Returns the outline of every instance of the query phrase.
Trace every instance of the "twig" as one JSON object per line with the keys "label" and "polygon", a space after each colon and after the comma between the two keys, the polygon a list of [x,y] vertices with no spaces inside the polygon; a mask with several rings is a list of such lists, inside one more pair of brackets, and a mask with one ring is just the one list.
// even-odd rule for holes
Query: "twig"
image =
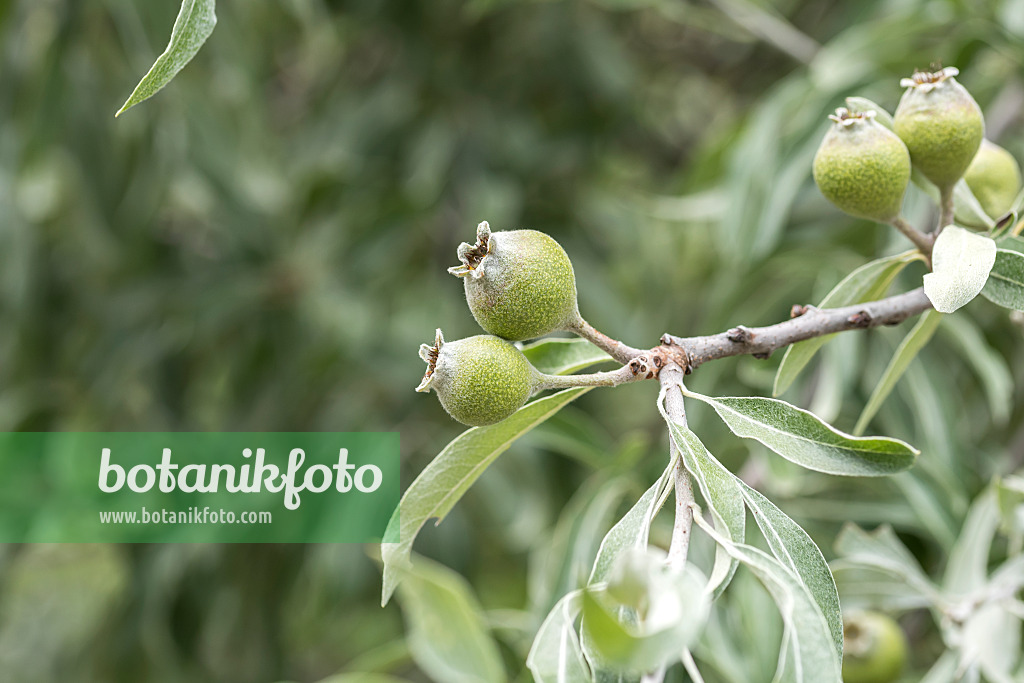
{"label": "twig", "polygon": [[793,319],[767,327],[751,328],[740,326],[716,335],[683,338],[667,335],[663,338],[664,348],[674,358],[685,359],[686,369],[691,370],[708,361],[739,355],[753,355],[759,358],[767,358],[775,350],[804,340],[854,329],[865,329],[885,325],[895,325],[933,307],[921,287],[910,291],[873,302],[832,309],[820,309],[813,307],[795,307]]}
{"label": "twig", "polygon": [[655,367],[648,356],[642,354],[630,360],[622,367],[612,371],[587,374],[565,375],[553,375],[543,374],[537,391],[582,387],[615,386],[630,382],[653,378],[656,374]]}
{"label": "twig", "polygon": [[926,235],[918,230],[904,219],[902,216],[897,216],[890,224],[907,237],[910,241],[914,243],[930,263],[930,257],[934,243],[935,235]]}
{"label": "twig", "polygon": [[580,316],[567,331],[575,333],[603,350],[620,363],[625,364],[644,353],[643,350],[634,348],[614,339],[599,331]]}
{"label": "twig", "polygon": [[[676,504],[673,531],[668,552],[668,562],[671,567],[681,569],[686,565],[692,521],[691,504],[694,500],[691,478],[684,465],[683,461],[674,444],[670,447],[676,463],[674,471],[674,480]],[[668,418],[681,425],[686,426],[685,406],[682,393],[680,389],[684,375],[683,369],[673,362],[661,369],[660,380],[664,397],[663,405]]]}

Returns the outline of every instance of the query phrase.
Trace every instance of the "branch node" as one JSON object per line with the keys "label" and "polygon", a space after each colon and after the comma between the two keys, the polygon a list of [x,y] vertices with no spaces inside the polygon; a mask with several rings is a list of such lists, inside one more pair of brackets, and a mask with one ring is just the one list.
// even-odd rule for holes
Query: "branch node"
{"label": "branch node", "polygon": [[796,304],[792,306],[790,313],[790,317],[791,319],[800,317],[806,314],[810,310],[811,306],[805,305]]}
{"label": "branch node", "polygon": [[674,337],[668,333],[666,333],[661,336],[660,341],[662,345],[667,346],[671,346],[676,344]]}
{"label": "branch node", "polygon": [[739,344],[749,344],[753,339],[754,335],[750,329],[742,325],[731,329],[726,334],[727,337],[731,342]]}
{"label": "branch node", "polygon": [[870,327],[873,319],[871,315],[866,311],[860,311],[851,315],[847,318],[847,322],[852,326],[856,328],[866,328]]}
{"label": "branch node", "polygon": [[635,376],[643,375],[647,379],[651,379],[657,376],[658,369],[660,371],[660,366],[656,369],[652,368],[652,363],[646,355],[642,355],[633,359],[628,363],[628,367],[631,373]]}

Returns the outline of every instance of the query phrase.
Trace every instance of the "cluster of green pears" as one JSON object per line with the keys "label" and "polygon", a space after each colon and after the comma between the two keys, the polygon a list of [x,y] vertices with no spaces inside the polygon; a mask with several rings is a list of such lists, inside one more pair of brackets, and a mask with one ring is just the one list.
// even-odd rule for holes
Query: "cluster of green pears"
{"label": "cluster of green pears", "polygon": [[439,328],[433,345],[422,344],[419,354],[429,366],[417,391],[435,390],[443,407],[456,421],[473,426],[493,424],[505,419],[525,404],[529,397],[543,388],[545,378],[511,342],[532,339],[557,331],[576,331],[584,324],[578,310],[575,277],[571,262],[563,248],[547,234],[532,230],[492,232],[487,222],[478,224],[476,244],[462,243],[458,249],[459,265],[448,271],[463,279],[466,298],[473,316],[487,334],[446,343]]}
{"label": "cluster of green pears", "polygon": [[1015,159],[1006,150],[984,139],[985,127],[982,111],[971,95],[955,78],[959,70],[949,67],[933,72],[915,72],[911,78],[903,79],[900,85],[907,88],[892,119],[891,129],[879,121],[878,112],[838,109],[831,119],[835,122],[825,137],[813,161],[813,176],[823,195],[844,212],[854,216],[889,224],[899,217],[905,193],[911,179],[912,169],[916,169],[943,194],[951,193],[955,184],[963,178],[989,217],[999,217],[1010,211],[1021,186],[1021,171]]}

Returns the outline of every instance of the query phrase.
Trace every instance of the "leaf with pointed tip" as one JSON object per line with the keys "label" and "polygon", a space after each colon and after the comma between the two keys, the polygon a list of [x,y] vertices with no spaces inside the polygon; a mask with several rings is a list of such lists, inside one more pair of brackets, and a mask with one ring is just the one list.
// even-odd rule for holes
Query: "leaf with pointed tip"
{"label": "leaf with pointed tip", "polygon": [[854,428],[854,434],[861,435],[904,373],[912,360],[916,357],[932,337],[943,318],[943,314],[933,310],[926,311],[899,345],[863,410]]}
{"label": "leaf with pointed tip", "polygon": [[385,541],[381,546],[383,568],[382,605],[387,603],[401,579],[401,572],[410,566],[411,549],[417,534],[428,519],[435,518],[440,522],[489,465],[517,439],[556,413],[563,407],[590,389],[585,387],[565,390],[529,403],[508,418],[494,425],[471,428],[454,439],[427,466],[405,492],[385,531]]}
{"label": "leaf with pointed tip", "polygon": [[[860,267],[849,274],[832,289],[821,302],[818,307],[825,308],[841,307],[878,299],[884,295],[899,272],[910,263],[923,257],[916,250],[875,260]],[[822,346],[835,335],[827,335],[799,342],[788,347],[776,375],[773,391],[775,397],[785,392]]]}
{"label": "leaf with pointed tip", "polygon": [[410,651],[417,665],[434,680],[455,683],[477,683],[484,681],[499,683],[507,679],[497,645],[490,636],[482,610],[465,579],[450,569],[423,558],[418,558],[415,566],[405,571],[401,594],[401,603],[408,625],[408,640]]}
{"label": "leaf with pointed tip", "polygon": [[1001,306],[1019,311],[1024,311],[1024,254],[1000,248],[996,253],[995,261],[988,279],[981,293],[987,299]]}
{"label": "leaf with pointed tip", "polygon": [[885,476],[909,469],[915,463],[918,451],[901,440],[884,437],[857,437],[840,432],[809,412],[780,400],[758,397],[722,397],[714,398],[688,391],[687,395],[709,404],[737,436],[756,440],[790,461],[809,469],[830,474],[850,476]]}
{"label": "leaf with pointed tip", "polygon": [[183,0],[173,27],[169,43],[164,52],[160,55],[115,116],[119,116],[131,107],[142,102],[155,94],[174,78],[195,55],[212,33],[217,21],[215,11],[215,0]]}
{"label": "leaf with pointed tip", "polygon": [[990,238],[950,224],[945,227],[936,239],[932,253],[932,272],[925,275],[923,281],[925,293],[937,311],[944,313],[952,313],[973,300],[984,288],[994,264],[997,252],[996,243]]}

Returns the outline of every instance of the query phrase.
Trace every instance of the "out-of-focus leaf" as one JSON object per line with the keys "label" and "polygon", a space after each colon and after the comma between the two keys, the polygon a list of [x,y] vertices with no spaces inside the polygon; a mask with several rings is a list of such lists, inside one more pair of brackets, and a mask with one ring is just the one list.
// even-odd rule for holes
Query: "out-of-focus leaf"
{"label": "out-of-focus leaf", "polygon": [[988,579],[988,559],[992,542],[999,523],[998,509],[995,492],[992,488],[987,488],[972,504],[957,541],[950,553],[942,583],[943,590],[948,594],[957,595],[966,595],[982,587]]}
{"label": "out-of-focus leaf", "polygon": [[989,345],[975,324],[968,319],[957,316],[948,316],[943,319],[941,332],[946,334],[960,349],[960,357],[973,368],[984,389],[992,418],[997,424],[1004,424],[1009,417],[1013,401],[1013,375],[1003,356]]}
{"label": "out-of-focus leaf", "polygon": [[506,676],[497,646],[489,634],[482,611],[466,581],[452,570],[418,557],[415,566],[404,571],[401,593],[401,603],[408,625],[408,638],[410,650],[417,665],[438,683],[473,683],[506,681]]}
{"label": "out-of-focus leaf", "polygon": [[435,518],[440,522],[483,471],[518,438],[538,425],[576,398],[586,392],[589,388],[576,388],[562,391],[529,403],[505,420],[494,425],[471,428],[454,439],[424,469],[405,492],[389,523],[381,549],[383,564],[382,604],[386,604],[401,579],[401,571],[409,569],[411,549],[416,536],[428,519]]}
{"label": "out-of-focus leaf", "polygon": [[523,353],[535,368],[543,373],[560,375],[573,373],[599,363],[611,361],[611,357],[603,351],[584,339],[576,338],[574,339],[546,339],[524,346]]}
{"label": "out-of-focus leaf", "polygon": [[1020,661],[1022,649],[1021,636],[1021,619],[998,604],[987,604],[974,611],[967,619],[963,627],[961,656],[964,661],[976,663],[987,681],[994,683],[1015,683],[1021,679],[1014,673]]}
{"label": "out-of-focus leaf", "polygon": [[957,657],[955,653],[951,651],[945,651],[939,658],[921,681],[920,683],[954,683],[959,680],[957,674],[958,666]]}
{"label": "out-of-focus leaf", "polygon": [[648,489],[625,515],[611,528],[602,541],[587,584],[592,585],[606,581],[613,565],[622,552],[632,548],[646,547],[651,524],[661,504],[669,483],[674,465],[670,463],[659,479]]}
{"label": "out-of-focus leaf", "polygon": [[[897,255],[881,258],[864,265],[850,273],[831,290],[819,304],[819,308],[834,308],[878,299],[884,295],[899,272],[910,263],[922,257],[918,251],[909,251]],[[835,335],[829,335],[803,341],[788,347],[776,375],[773,395],[778,396],[784,393],[821,347]]]}
{"label": "out-of-focus leaf", "polygon": [[1024,477],[1011,475],[999,478],[994,482],[997,504],[1000,514],[1002,532],[1009,534],[1016,528],[1024,529]]}
{"label": "out-of-focus leaf", "polygon": [[771,594],[783,618],[785,632],[776,680],[791,680],[796,683],[841,683],[841,655],[837,652],[829,623],[805,585],[798,576],[772,556],[752,546],[732,543],[718,533],[698,516],[694,518],[704,531],[727,549],[729,553],[753,572]]}
{"label": "out-of-focus leaf", "polygon": [[[638,604],[622,605],[608,590],[589,588],[583,594],[583,628],[587,642],[603,666],[627,672],[646,672],[679,661],[685,648],[690,645],[702,627],[707,616],[709,605],[703,578],[690,564],[680,571],[665,564],[664,553],[633,549],[619,556],[612,573],[622,576],[624,563],[628,564],[628,576],[622,580],[630,585],[629,593],[637,593]],[[623,606],[636,611],[636,622],[620,618]]]}
{"label": "out-of-focus leaf", "polygon": [[[737,479],[707,450],[696,435],[684,425],[678,424],[663,413],[669,427],[672,438],[682,455],[686,468],[695,478],[715,521],[716,528],[731,542],[740,543],[745,542],[745,522],[746,516],[742,491]],[[735,573],[738,563],[720,545],[716,550],[715,561],[707,588],[715,599],[725,590]]]}
{"label": "out-of-focus leaf", "polygon": [[883,525],[871,533],[866,532],[854,524],[848,523],[843,528],[835,542],[835,549],[840,558],[833,565],[833,570],[847,566],[860,566],[874,568],[902,579],[906,586],[910,589],[934,602],[942,601],[938,589],[923,571],[914,557],[898,538],[889,525]]}
{"label": "out-of-focus leaf", "polygon": [[374,673],[346,673],[333,676],[320,680],[318,683],[405,683],[403,680],[389,675]]}
{"label": "out-of-focus leaf", "polygon": [[172,30],[171,36],[167,47],[139,83],[116,115],[119,116],[133,106],[151,97],[171,81],[174,77],[195,55],[211,34],[216,24],[215,0],[183,0]]}
{"label": "out-of-focus leaf", "polygon": [[1000,248],[996,253],[994,264],[988,279],[981,293],[984,297],[1001,306],[1020,311],[1024,311],[1024,254]]}
{"label": "out-of-focus leaf", "polygon": [[907,470],[915,464],[918,451],[904,442],[886,437],[859,437],[845,434],[826,424],[810,412],[776,399],[757,397],[710,397],[687,391],[687,395],[710,404],[733,432],[740,437],[755,439],[788,460],[809,469],[830,474],[850,476],[884,476]]}
{"label": "out-of-focus leaf", "polygon": [[954,225],[944,227],[934,245],[932,255],[932,271],[924,276],[924,291],[937,311],[950,314],[973,300],[983,289],[995,262],[997,250],[995,242],[986,236],[974,233]]}
{"label": "out-of-focus leaf", "polygon": [[526,664],[538,683],[589,683],[593,680],[583,654],[575,624],[582,610],[582,591],[577,590],[566,595],[558,602],[545,619],[537,633],[527,659]]}
{"label": "out-of-focus leaf", "polygon": [[[957,222],[973,227],[983,229],[991,229],[995,224],[995,220],[988,216],[975,196],[965,181],[961,179],[954,187],[954,217]],[[912,182],[937,204],[940,200],[940,194],[936,186],[926,179],[919,169],[915,167],[912,172]]]}
{"label": "out-of-focus leaf", "polygon": [[943,316],[933,309],[925,312],[897,348],[893,356],[859,417],[854,429],[854,434],[861,435],[904,373],[907,367],[933,336]]}

